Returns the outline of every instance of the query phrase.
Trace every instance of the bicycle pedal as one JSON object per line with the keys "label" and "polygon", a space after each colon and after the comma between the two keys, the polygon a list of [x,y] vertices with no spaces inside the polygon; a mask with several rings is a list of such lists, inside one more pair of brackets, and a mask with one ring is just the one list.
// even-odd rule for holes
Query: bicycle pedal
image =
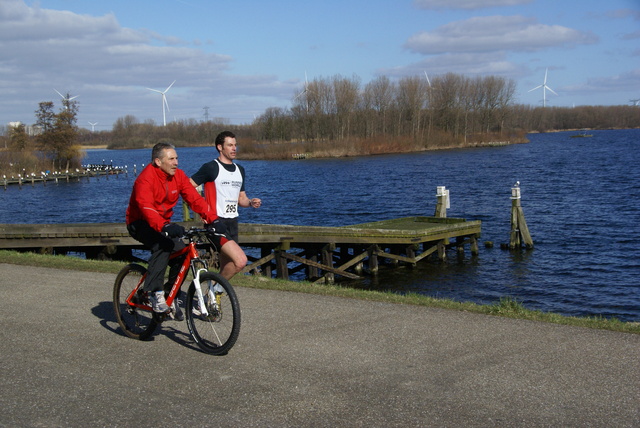
{"label": "bicycle pedal", "polygon": [[167,317],[170,313],[170,311],[162,313],[157,312],[153,312],[153,313],[152,317],[154,321],[158,323],[162,323]]}
{"label": "bicycle pedal", "polygon": [[176,313],[177,312],[172,311],[165,315],[168,320],[175,321],[183,321],[184,319],[184,315]]}

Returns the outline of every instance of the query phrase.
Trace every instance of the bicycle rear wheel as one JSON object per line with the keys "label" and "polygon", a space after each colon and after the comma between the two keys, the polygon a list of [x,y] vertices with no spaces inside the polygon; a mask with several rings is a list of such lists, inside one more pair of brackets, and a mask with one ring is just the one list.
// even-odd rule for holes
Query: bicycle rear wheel
{"label": "bicycle rear wheel", "polygon": [[157,321],[154,319],[152,311],[136,307],[127,303],[128,298],[140,285],[140,289],[133,298],[133,301],[140,304],[148,304],[147,297],[142,291],[141,284],[147,271],[143,266],[136,264],[128,264],[119,273],[114,284],[113,297],[113,302],[115,314],[118,323],[126,335],[132,338],[142,340],[148,339],[157,327]]}
{"label": "bicycle rear wheel", "polygon": [[229,282],[219,274],[214,272],[202,272],[200,276],[200,285],[207,314],[201,309],[198,294],[196,293],[195,282],[192,282],[188,290],[185,310],[187,323],[190,333],[197,344],[204,352],[215,355],[224,355],[234,346],[239,334],[241,321],[239,302],[233,288]]}

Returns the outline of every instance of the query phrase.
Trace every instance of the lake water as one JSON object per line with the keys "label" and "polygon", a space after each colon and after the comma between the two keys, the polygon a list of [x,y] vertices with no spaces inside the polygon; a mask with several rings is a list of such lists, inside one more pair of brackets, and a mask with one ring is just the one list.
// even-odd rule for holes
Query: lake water
{"label": "lake water", "polygon": [[[262,208],[241,210],[241,221],[252,223],[340,226],[406,216],[434,215],[436,186],[446,186],[450,191],[451,206],[447,216],[483,221],[479,256],[473,259],[468,253],[461,261],[452,253],[447,263],[433,262],[420,263],[416,269],[400,269],[348,285],[367,288],[420,293],[432,296],[481,303],[493,303],[506,296],[514,297],[528,308],[580,316],[589,315],[614,316],[625,321],[640,321],[640,226],[640,130],[593,131],[593,138],[569,138],[573,133],[530,134],[530,143],[509,146],[339,159],[311,159],[300,161],[239,161],[247,170],[247,194],[264,200]],[[1,193],[0,223],[53,223],[122,222],[134,177],[133,164],[138,171],[149,161],[150,149],[125,151],[89,150],[84,163],[111,163],[128,168],[130,174],[68,183],[12,186]],[[531,251],[503,251],[499,244],[509,242],[511,199],[511,186],[520,180],[523,209],[535,246]],[[178,148],[180,167],[190,174],[216,154],[214,148]],[[484,248],[483,241],[494,241],[494,248]]]}

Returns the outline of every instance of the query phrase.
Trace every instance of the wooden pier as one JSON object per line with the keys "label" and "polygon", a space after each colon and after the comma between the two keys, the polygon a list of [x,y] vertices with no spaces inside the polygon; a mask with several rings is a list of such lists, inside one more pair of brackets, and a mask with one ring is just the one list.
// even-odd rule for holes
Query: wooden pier
{"label": "wooden pier", "polygon": [[46,186],[47,182],[52,182],[56,183],[63,182],[80,181],[82,178],[88,180],[93,177],[99,177],[104,176],[108,179],[111,176],[128,175],[127,169],[110,165],[89,165],[85,166],[81,169],[49,172],[34,173],[7,177],[5,174],[0,179],[0,183],[6,191],[8,186],[19,186],[28,185],[35,186],[36,183],[41,183]]}
{"label": "wooden pier", "polygon": [[[252,257],[243,272],[285,278],[296,272],[303,272],[308,280],[331,283],[336,280],[336,276],[349,279],[360,279],[366,274],[376,274],[382,261],[387,265],[396,266],[400,264],[413,266],[432,255],[444,261],[448,248],[455,248],[458,253],[464,253],[464,245],[469,245],[471,254],[475,255],[478,251],[477,239],[481,233],[481,222],[454,218],[420,217],[408,217],[342,227],[301,226],[241,223],[239,227],[239,243],[247,252],[251,248],[259,249],[261,257]],[[123,223],[103,223],[99,224],[0,224],[0,249],[30,250],[48,253],[65,254],[69,252],[84,252],[88,258],[123,259],[131,258],[131,249],[144,249],[139,243],[130,237]],[[201,222],[183,222],[183,227],[202,226]]]}

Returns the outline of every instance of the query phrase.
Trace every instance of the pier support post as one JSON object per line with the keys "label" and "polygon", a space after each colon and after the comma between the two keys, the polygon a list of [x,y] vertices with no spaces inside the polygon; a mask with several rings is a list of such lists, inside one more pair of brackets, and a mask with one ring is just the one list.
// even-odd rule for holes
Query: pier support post
{"label": "pier support post", "polygon": [[415,263],[416,257],[416,245],[411,245],[406,248],[406,256],[414,261],[409,264],[410,268],[415,268],[417,265],[416,261]]}
{"label": "pier support post", "polygon": [[[272,276],[272,262],[265,264],[263,268],[262,269],[263,273],[266,277],[271,278]],[[261,257],[263,258],[267,257],[272,254],[271,253],[271,248],[261,247]]]}
{"label": "pier support post", "polygon": [[288,266],[288,260],[281,254],[287,250],[277,249],[275,250],[276,268],[276,272],[277,278],[287,280],[289,279]]}
{"label": "pier support post", "polygon": [[448,239],[444,240],[442,240],[437,243],[437,248],[438,258],[443,262],[447,261],[446,247]]}
{"label": "pier support post", "polygon": [[368,249],[369,266],[369,270],[371,274],[377,274],[379,269],[378,264],[378,260],[377,251],[380,251],[379,250],[378,246],[374,244]]}
{"label": "pier support post", "polygon": [[[318,277],[319,275],[318,269],[316,266],[310,265],[311,266],[307,266],[307,278],[310,279],[314,279]],[[313,262],[317,262],[318,258],[318,257],[315,253],[308,258]]]}
{"label": "pier support post", "polygon": [[[333,267],[333,252],[335,249],[335,244],[326,244],[322,249],[322,256],[323,264],[327,266]],[[335,277],[334,273],[330,272],[325,272],[324,274],[325,282],[332,285],[335,281]]]}
{"label": "pier support post", "polygon": [[519,184],[516,184],[511,190],[511,198],[512,202],[511,215],[511,228],[509,248],[511,249],[520,248],[524,242],[525,248],[530,249],[534,247],[521,205],[521,194]]}

